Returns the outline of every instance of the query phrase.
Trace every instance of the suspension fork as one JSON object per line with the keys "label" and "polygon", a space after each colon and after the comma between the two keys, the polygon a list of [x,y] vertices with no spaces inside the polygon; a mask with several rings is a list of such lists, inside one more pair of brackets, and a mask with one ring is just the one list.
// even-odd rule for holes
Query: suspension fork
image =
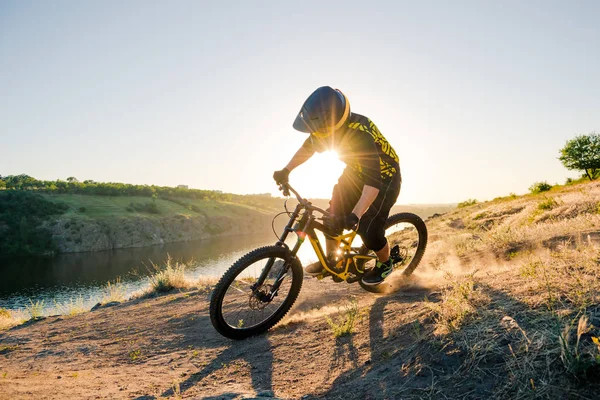
{"label": "suspension fork", "polygon": [[283,268],[279,272],[271,289],[268,295],[270,300],[277,296],[279,288],[283,281],[286,274],[290,269],[292,264],[296,259],[296,255],[304,241],[306,236],[306,230],[310,228],[311,221],[313,220],[312,216],[307,211],[303,216],[297,225],[290,230],[296,232],[298,238],[292,250],[288,252],[287,258]]}
{"label": "suspension fork", "polygon": [[[284,243],[290,232],[294,232],[295,230],[293,226],[303,207],[300,203],[296,207],[282,233],[276,245],[288,249],[288,246]],[[252,287],[253,292],[264,283],[274,263],[275,258],[270,258],[261,273],[257,281]],[[286,260],[286,264],[279,273],[273,286],[272,293],[276,294],[277,290],[281,284],[283,277],[290,267],[289,261]],[[294,259],[299,247],[298,242],[290,254],[289,259]],[[271,294],[271,300],[275,295]]]}

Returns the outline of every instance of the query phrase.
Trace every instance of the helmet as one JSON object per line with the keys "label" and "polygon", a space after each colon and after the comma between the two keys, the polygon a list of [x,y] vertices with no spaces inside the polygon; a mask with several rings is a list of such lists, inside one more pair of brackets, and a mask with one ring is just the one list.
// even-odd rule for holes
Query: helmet
{"label": "helmet", "polygon": [[328,86],[324,86],[315,90],[307,99],[304,103],[293,124],[294,129],[323,138],[328,136],[333,132],[343,126],[350,114],[350,107],[348,99],[340,90],[332,88]]}

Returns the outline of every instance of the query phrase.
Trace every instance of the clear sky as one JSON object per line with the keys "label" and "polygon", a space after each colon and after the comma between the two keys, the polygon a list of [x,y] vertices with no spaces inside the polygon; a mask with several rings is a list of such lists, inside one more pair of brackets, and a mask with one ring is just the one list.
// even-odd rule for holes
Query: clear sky
{"label": "clear sky", "polygon": [[[41,179],[76,178],[144,184],[177,185],[239,193],[277,193],[271,177],[273,170],[282,168],[307,136],[292,129],[291,123],[306,97],[318,86],[329,85],[346,92],[353,110],[372,119],[399,154],[404,181],[399,203],[429,203],[456,202],[471,198],[484,200],[514,192],[523,194],[534,181],[564,182],[566,176],[576,176],[557,161],[558,151],[574,135],[600,130],[600,1],[214,1],[0,1],[0,175],[26,173]],[[292,172],[291,180],[306,196],[327,197],[342,167],[333,157],[323,156]]]}

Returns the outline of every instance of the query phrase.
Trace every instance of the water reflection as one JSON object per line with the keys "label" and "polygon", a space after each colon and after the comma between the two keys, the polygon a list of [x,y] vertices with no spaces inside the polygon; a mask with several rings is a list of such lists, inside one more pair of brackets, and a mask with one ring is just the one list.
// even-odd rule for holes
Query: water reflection
{"label": "water reflection", "polygon": [[[81,298],[85,307],[91,307],[103,297],[103,288],[107,282],[120,278],[127,296],[147,286],[151,261],[160,264],[169,255],[174,259],[192,263],[186,271],[187,278],[196,279],[201,276],[219,276],[239,258],[254,248],[275,244],[276,238],[271,234],[217,238],[199,241],[167,244],[159,246],[84,253],[62,254],[52,258],[30,258],[0,259],[0,272],[3,278],[0,282],[0,307],[11,309],[21,309],[29,303],[29,298],[34,301],[43,300],[47,307],[45,314],[57,313],[53,303],[63,303],[73,299]],[[317,259],[308,241],[301,249],[299,257],[304,265]],[[296,238],[293,233],[288,240],[291,246]]]}

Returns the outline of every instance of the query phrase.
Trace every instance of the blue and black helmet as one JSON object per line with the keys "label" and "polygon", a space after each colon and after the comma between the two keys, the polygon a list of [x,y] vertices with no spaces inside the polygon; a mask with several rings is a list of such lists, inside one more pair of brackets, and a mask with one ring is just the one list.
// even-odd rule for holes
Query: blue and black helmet
{"label": "blue and black helmet", "polygon": [[323,86],[315,90],[307,99],[304,103],[293,124],[294,129],[320,137],[326,137],[339,128],[345,123],[350,114],[350,107],[349,102],[345,95],[338,89],[334,89],[328,86]]}

